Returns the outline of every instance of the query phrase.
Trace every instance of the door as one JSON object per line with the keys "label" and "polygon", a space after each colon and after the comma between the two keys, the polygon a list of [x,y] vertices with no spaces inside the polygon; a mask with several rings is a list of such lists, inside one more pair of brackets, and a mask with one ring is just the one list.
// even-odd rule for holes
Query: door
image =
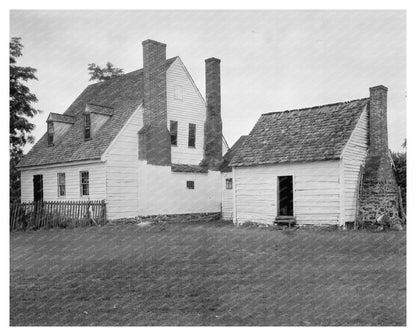
{"label": "door", "polygon": [[279,176],[277,180],[277,203],[278,207],[277,216],[293,216],[294,212],[293,211],[293,176]]}
{"label": "door", "polygon": [[34,175],[33,178],[33,184],[34,198],[34,202],[38,202],[43,201],[43,175]]}

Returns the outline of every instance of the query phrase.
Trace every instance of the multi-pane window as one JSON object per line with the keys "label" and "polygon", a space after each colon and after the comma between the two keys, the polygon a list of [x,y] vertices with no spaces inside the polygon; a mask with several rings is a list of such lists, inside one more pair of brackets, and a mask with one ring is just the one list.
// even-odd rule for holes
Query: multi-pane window
{"label": "multi-pane window", "polygon": [[188,189],[195,189],[195,186],[194,181],[186,181],[187,190]]}
{"label": "multi-pane window", "polygon": [[65,196],[66,192],[65,187],[65,173],[59,173],[57,174],[58,192],[58,197],[60,197]]}
{"label": "multi-pane window", "polygon": [[170,129],[171,141],[171,145],[177,146],[178,127],[178,122],[176,121],[172,121],[171,119],[170,124]]}
{"label": "multi-pane window", "polygon": [[48,145],[51,146],[53,145],[54,135],[54,127],[53,122],[48,122],[47,127],[47,133]]}
{"label": "multi-pane window", "polygon": [[182,86],[177,85],[177,86],[174,87],[174,98],[177,100],[183,100],[183,93]]}
{"label": "multi-pane window", "polygon": [[91,139],[91,119],[90,114],[85,114],[84,117],[84,136],[85,140]]}
{"label": "multi-pane window", "polygon": [[89,194],[89,172],[87,171],[81,171],[80,174],[80,186],[81,196],[88,196]]}
{"label": "multi-pane window", "polygon": [[195,147],[196,129],[196,125],[192,123],[189,123],[188,141],[188,147]]}
{"label": "multi-pane window", "polygon": [[224,181],[226,181],[226,189],[233,189],[232,178],[228,178]]}

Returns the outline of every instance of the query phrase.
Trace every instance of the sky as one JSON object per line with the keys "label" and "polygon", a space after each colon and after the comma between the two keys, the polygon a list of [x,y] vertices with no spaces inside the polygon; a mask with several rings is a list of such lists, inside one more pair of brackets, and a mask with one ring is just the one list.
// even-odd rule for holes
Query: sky
{"label": "sky", "polygon": [[[242,135],[248,134],[262,113],[315,106],[367,97],[371,86],[384,85],[388,87],[388,116],[389,146],[394,151],[402,151],[401,145],[406,137],[406,11],[287,11],[120,11],[70,11],[10,11],[10,37],[21,37],[24,49],[18,64],[36,68],[38,80],[27,83],[39,101],[35,106],[43,112],[31,120],[36,126],[33,134],[37,141],[46,130],[46,120],[50,112],[63,113],[90,82],[87,67],[92,62],[103,65],[108,61],[127,72],[142,68],[142,41],[150,38],[167,44],[167,57],[180,56],[200,91],[205,97],[205,59],[211,57],[221,58],[221,88],[223,133],[230,146]],[[27,145],[23,151],[28,151],[32,145]]]}

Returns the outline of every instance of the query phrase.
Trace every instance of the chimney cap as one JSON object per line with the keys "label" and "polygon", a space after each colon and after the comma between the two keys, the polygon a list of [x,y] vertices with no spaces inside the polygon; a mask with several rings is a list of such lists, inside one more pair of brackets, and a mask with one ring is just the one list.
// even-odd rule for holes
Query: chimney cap
{"label": "chimney cap", "polygon": [[379,86],[370,87],[370,92],[381,90],[388,91],[388,88],[387,87],[382,85],[377,85]]}
{"label": "chimney cap", "polygon": [[204,61],[207,63],[212,62],[216,62],[220,63],[221,61],[220,59],[213,57],[209,58]]}
{"label": "chimney cap", "polygon": [[161,42],[156,41],[151,39],[148,39],[144,41],[143,40],[142,45],[143,45],[151,43],[152,44],[160,45],[166,47],[166,44]]}

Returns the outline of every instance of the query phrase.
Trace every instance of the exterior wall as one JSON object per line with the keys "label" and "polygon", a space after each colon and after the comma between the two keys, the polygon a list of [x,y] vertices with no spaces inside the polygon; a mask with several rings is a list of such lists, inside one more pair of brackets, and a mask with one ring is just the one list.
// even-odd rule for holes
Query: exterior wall
{"label": "exterior wall", "polygon": [[222,218],[226,220],[232,220],[233,218],[233,189],[226,189],[226,179],[231,178],[232,178],[232,173],[230,172],[226,172],[221,174],[222,186],[222,204],[221,208],[222,212]]}
{"label": "exterior wall", "polygon": [[[204,135],[204,126],[206,115],[205,103],[197,88],[193,82],[182,62],[177,58],[175,62],[170,66],[167,72],[167,127],[170,128],[170,120],[178,121],[178,145],[171,147],[171,157],[172,163],[192,164],[196,165],[200,163],[203,157]],[[195,148],[188,147],[188,133],[189,123],[196,123],[196,139]],[[182,95],[182,100],[175,98],[175,91],[181,87]]]}
{"label": "exterior wall", "polygon": [[130,218],[138,215],[138,191],[139,187],[138,182],[138,130],[143,126],[142,118],[143,110],[140,106],[132,116],[126,125],[104,155],[102,159],[106,161],[106,177],[107,199],[107,213],[109,219],[120,218]]}
{"label": "exterior wall", "polygon": [[[23,169],[21,172],[21,198],[22,202],[33,202],[33,175],[43,174],[43,192],[44,200],[46,201],[89,200],[101,200],[105,199],[106,190],[105,179],[105,165],[102,161],[95,163],[86,163],[73,165],[49,166],[51,167],[32,169]],[[89,170],[89,196],[80,196],[80,172],[80,171]],[[57,177],[57,173],[65,173],[66,185],[66,196],[58,197]]]}
{"label": "exterior wall", "polygon": [[[220,212],[221,194],[221,177],[220,173],[211,171],[207,174],[183,173],[172,173],[170,167],[147,165],[144,161],[139,161],[139,214],[145,216],[149,215],[170,214],[201,213],[206,212]],[[195,182],[195,190],[187,189],[186,183],[189,179]]]}
{"label": "exterior wall", "polygon": [[70,127],[71,129],[72,124],[54,121],[53,123],[54,129],[54,142],[55,144],[59,142],[59,141],[69,129]]}
{"label": "exterior wall", "polygon": [[342,157],[343,162],[344,196],[344,221],[354,221],[356,216],[357,194],[358,190],[357,187],[359,176],[360,166],[364,164],[367,153],[368,145],[368,112],[365,108],[344,150]]}
{"label": "exterior wall", "polygon": [[110,116],[97,113],[90,113],[91,123],[91,137],[94,138],[101,127],[111,118]]}
{"label": "exterior wall", "polygon": [[338,225],[340,220],[340,160],[305,163],[294,163],[245,167],[233,167],[234,177],[235,207],[236,211],[235,222],[239,224],[249,221],[265,224],[272,224],[277,214],[277,176],[293,175],[294,199],[294,214],[298,225]]}

